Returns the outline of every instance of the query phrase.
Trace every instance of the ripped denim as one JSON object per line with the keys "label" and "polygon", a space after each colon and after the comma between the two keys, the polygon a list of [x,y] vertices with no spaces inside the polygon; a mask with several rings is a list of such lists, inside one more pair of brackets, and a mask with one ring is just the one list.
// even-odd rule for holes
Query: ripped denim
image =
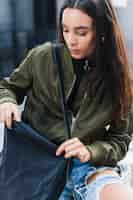
{"label": "ripped denim", "polygon": [[81,163],[78,159],[73,159],[72,168],[72,169],[69,180],[67,182],[63,191],[60,196],[59,200],[99,200],[99,195],[101,190],[105,185],[115,183],[122,183],[121,176],[118,175],[114,173],[110,174],[99,175],[96,179],[92,181],[88,184],[87,183],[88,178],[90,177],[97,172],[102,171],[106,169],[111,169],[115,171],[116,171],[116,168],[106,167],[95,167],[91,164],[89,162],[85,163]]}

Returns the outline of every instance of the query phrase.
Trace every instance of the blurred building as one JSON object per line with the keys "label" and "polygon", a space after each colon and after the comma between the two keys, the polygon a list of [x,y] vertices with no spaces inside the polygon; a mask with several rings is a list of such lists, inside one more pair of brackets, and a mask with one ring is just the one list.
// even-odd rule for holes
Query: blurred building
{"label": "blurred building", "polygon": [[51,0],[47,1],[41,0],[0,0],[0,77],[7,76],[12,70],[22,59],[25,55],[28,49],[29,49],[36,45],[46,41],[47,40],[51,40],[55,39],[56,21],[56,1]]}

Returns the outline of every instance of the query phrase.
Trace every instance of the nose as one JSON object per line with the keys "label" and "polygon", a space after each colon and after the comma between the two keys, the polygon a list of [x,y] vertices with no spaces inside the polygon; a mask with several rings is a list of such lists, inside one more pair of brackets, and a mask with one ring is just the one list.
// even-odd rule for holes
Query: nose
{"label": "nose", "polygon": [[69,34],[68,39],[69,46],[72,47],[76,45],[77,45],[77,40],[74,34]]}

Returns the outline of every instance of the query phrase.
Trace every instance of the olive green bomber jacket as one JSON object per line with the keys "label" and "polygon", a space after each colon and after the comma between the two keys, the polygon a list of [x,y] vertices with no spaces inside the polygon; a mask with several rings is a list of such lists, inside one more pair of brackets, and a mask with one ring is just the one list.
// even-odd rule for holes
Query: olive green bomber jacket
{"label": "olive green bomber jacket", "polygon": [[[60,96],[58,85],[57,67],[53,63],[51,47],[51,43],[48,42],[31,50],[19,67],[14,70],[9,78],[0,81],[0,103],[8,102],[12,102],[16,104],[21,104],[25,96],[27,96],[25,107],[23,114],[23,120],[28,123],[40,133],[46,135],[51,140],[59,144],[66,139]],[[79,90],[77,94],[76,101],[74,104],[74,109],[77,113],[74,122],[71,127],[72,137],[78,137],[87,147],[91,153],[91,162],[96,165],[108,165],[113,166],[124,157],[128,149],[129,142],[131,141],[132,126],[129,126],[130,121],[130,117],[116,121],[112,121],[111,118],[113,110],[113,106],[109,94],[104,92],[104,84],[99,78],[95,81],[96,91],[94,96],[89,96],[89,83],[88,74],[86,74],[80,84]],[[62,53],[63,70],[65,90],[66,97],[68,97],[71,91],[75,76],[73,69],[72,60],[68,51],[64,46]]]}

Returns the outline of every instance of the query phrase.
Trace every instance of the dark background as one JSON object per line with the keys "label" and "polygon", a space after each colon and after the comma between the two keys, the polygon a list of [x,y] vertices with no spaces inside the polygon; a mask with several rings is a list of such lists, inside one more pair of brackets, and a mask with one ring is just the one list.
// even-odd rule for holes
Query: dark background
{"label": "dark background", "polygon": [[55,29],[56,31],[56,1],[51,0],[45,1],[47,0],[0,0],[0,78],[4,76],[8,76],[12,69],[17,66],[26,54],[28,50],[36,45],[44,42],[47,40],[54,40],[56,36]]}

